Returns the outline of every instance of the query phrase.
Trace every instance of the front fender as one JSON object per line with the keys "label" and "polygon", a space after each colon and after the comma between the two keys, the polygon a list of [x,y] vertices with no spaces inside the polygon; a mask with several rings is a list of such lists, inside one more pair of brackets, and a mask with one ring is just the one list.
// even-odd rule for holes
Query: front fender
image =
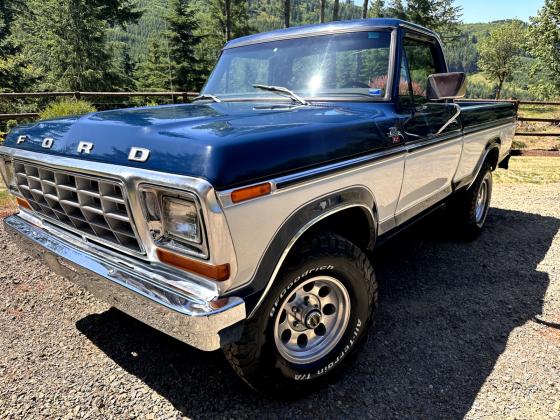
{"label": "front fender", "polygon": [[354,207],[363,208],[370,223],[370,244],[374,244],[377,233],[378,217],[374,197],[371,191],[364,186],[352,186],[311,200],[294,211],[284,222],[278,230],[269,244],[259,263],[253,280],[241,290],[231,292],[237,296],[243,296],[246,302],[247,312],[252,316],[265,298],[290,251],[300,238],[311,228],[322,220],[338,212]]}

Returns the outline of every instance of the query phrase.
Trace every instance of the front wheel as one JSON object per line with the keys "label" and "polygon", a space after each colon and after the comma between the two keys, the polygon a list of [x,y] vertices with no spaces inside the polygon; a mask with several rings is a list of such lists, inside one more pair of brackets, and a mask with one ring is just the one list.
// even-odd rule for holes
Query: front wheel
{"label": "front wheel", "polygon": [[331,233],[320,233],[304,242],[294,251],[294,256],[280,273],[275,284],[254,316],[247,321],[240,341],[223,349],[226,357],[241,378],[257,391],[271,396],[301,396],[314,390],[320,385],[340,372],[350,356],[365,336],[367,329],[372,322],[377,304],[377,285],[372,267],[368,259],[360,249],[346,239]]}

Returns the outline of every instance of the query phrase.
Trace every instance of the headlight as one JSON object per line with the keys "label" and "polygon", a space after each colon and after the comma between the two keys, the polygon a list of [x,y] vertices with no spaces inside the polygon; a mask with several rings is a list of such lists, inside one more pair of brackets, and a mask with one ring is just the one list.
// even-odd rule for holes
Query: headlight
{"label": "headlight", "polygon": [[206,246],[201,212],[196,198],[191,194],[157,189],[150,187],[142,187],[141,192],[148,228],[156,246],[170,249],[177,252],[204,257],[208,257]]}
{"label": "headlight", "polygon": [[194,203],[179,199],[163,196],[163,217],[165,234],[189,241],[198,244],[202,242],[199,222],[198,209]]}
{"label": "headlight", "polygon": [[13,167],[12,160],[7,157],[0,156],[0,173],[5,184],[11,192],[17,192],[17,188],[16,179]]}

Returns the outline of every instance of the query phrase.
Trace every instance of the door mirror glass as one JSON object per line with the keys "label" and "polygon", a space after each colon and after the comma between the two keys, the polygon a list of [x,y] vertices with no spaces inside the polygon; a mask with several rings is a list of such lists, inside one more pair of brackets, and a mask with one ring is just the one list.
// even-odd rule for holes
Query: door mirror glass
{"label": "door mirror glass", "polygon": [[432,74],[428,76],[427,91],[427,98],[430,100],[457,99],[464,97],[466,93],[466,74],[462,72],[455,72],[451,73],[444,73]]}

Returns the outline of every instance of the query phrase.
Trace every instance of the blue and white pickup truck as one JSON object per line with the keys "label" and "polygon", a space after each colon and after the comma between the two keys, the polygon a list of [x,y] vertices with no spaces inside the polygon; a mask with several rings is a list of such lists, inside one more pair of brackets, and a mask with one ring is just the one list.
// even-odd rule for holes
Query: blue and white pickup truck
{"label": "blue and white pickup truck", "polygon": [[19,202],[19,213],[3,220],[7,231],[30,252],[56,271],[122,311],[190,345],[208,351],[222,348],[235,371],[255,389],[271,395],[300,395],[340,372],[375,318],[378,288],[370,255],[376,245],[438,207],[446,205],[458,233],[472,240],[485,225],[492,191],[492,170],[507,166],[516,120],[516,108],[510,103],[455,103],[465,92],[465,74],[448,72],[439,36],[426,28],[395,19],[369,19],[285,29],[229,41],[200,96],[191,104],[117,110],[24,125],[13,130],[0,148],[0,167],[6,183]]}

